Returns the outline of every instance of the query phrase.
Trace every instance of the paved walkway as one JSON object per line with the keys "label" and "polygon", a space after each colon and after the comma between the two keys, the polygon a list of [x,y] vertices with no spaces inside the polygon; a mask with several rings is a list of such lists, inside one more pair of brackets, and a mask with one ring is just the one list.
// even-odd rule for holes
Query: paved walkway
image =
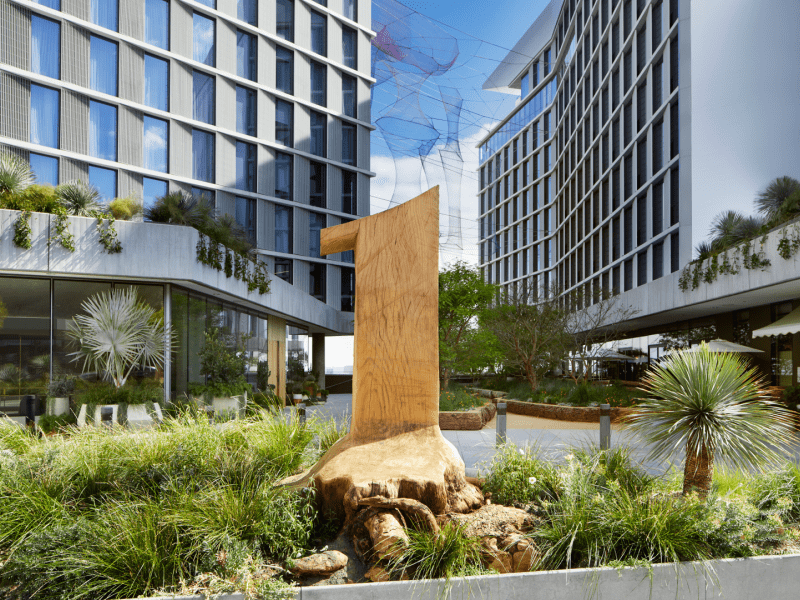
{"label": "paved walkway", "polygon": [[[599,444],[599,425],[580,423],[566,424],[560,421],[525,417],[521,419],[509,419],[506,439],[520,448],[535,446],[544,457],[560,463],[573,448]],[[442,431],[443,435],[457,448],[465,463],[468,476],[477,476],[481,470],[485,471],[497,451],[495,428],[487,427],[478,431]],[[630,449],[632,459],[642,465],[646,471],[654,475],[662,475],[673,465],[681,469],[683,465],[683,453],[676,454],[669,463],[646,460],[648,450],[646,445],[636,436],[616,426],[612,427],[611,446],[624,446]],[[333,418],[340,424],[350,419],[352,398],[351,394],[331,394],[325,404],[308,407],[306,416],[327,419]],[[794,443],[794,460],[800,463],[800,435]],[[509,415],[509,417],[521,417],[518,415]]]}

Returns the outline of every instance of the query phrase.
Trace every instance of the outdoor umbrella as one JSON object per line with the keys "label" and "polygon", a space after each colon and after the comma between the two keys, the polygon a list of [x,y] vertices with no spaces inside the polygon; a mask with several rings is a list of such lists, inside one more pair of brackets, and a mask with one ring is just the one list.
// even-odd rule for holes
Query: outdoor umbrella
{"label": "outdoor umbrella", "polygon": [[[707,342],[710,352],[729,353],[761,353],[764,351],[720,339],[715,339]],[[699,346],[695,346],[686,351],[695,352],[699,351]]]}

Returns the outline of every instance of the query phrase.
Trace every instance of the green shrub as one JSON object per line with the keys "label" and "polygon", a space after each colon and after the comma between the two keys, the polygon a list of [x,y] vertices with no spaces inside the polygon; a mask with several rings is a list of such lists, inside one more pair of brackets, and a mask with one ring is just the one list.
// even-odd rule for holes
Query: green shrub
{"label": "green shrub", "polygon": [[448,390],[440,392],[439,401],[439,411],[455,411],[468,410],[485,404],[487,400],[469,393],[461,386],[455,383],[451,383]]}
{"label": "green shrub", "polygon": [[77,422],[77,418],[71,411],[66,414],[60,415],[44,415],[39,418],[38,426],[45,434],[53,433],[65,430],[67,427],[75,425]]}
{"label": "green shrub", "polygon": [[115,219],[122,220],[129,220],[142,213],[143,207],[142,202],[134,196],[128,196],[121,198],[116,198],[109,203],[108,208]]}
{"label": "green shrub", "polygon": [[493,502],[505,505],[521,507],[537,502],[551,500],[558,496],[559,483],[556,471],[552,465],[537,457],[537,450],[526,447],[523,451],[509,442],[498,452],[490,465],[483,487],[483,491],[491,493]]}

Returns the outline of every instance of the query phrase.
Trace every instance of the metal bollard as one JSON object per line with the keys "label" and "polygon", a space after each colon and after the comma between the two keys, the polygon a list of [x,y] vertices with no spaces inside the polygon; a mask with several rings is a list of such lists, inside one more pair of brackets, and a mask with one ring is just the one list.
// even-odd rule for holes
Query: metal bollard
{"label": "metal bollard", "polygon": [[506,428],[507,424],[506,413],[507,404],[504,402],[497,402],[496,429],[496,443],[498,446],[506,443]]}
{"label": "metal bollard", "polygon": [[600,411],[599,425],[600,433],[600,450],[608,450],[610,447],[611,432],[610,409],[610,404],[600,404]]}
{"label": "metal bollard", "polygon": [[305,403],[301,403],[297,405],[297,411],[300,422],[303,426],[306,422],[306,407]]}

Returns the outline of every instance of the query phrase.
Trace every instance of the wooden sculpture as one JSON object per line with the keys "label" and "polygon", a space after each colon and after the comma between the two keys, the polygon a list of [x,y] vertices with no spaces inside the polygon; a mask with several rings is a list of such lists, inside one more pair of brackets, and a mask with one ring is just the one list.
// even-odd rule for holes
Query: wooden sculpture
{"label": "wooden sculpture", "polygon": [[354,250],[356,275],[355,344],[352,423],[350,433],[334,445],[310,471],[284,482],[295,487],[314,484],[320,509],[350,518],[363,506],[398,508],[410,512],[437,529],[433,514],[468,512],[482,505],[482,493],[465,479],[465,466],[454,446],[443,437],[438,425],[438,259],[439,197],[438,186],[393,209],[321,231],[322,255]]}

